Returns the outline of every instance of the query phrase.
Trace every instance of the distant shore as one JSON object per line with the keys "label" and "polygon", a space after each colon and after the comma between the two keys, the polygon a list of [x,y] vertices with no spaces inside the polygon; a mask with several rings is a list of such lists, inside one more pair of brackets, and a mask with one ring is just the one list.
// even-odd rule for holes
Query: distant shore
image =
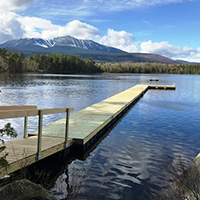
{"label": "distant shore", "polygon": [[132,73],[165,74],[200,74],[200,64],[174,64],[152,63],[145,62],[137,63],[133,63],[125,62],[121,63],[103,62],[96,62],[90,58],[82,58],[78,56],[71,55],[51,54],[37,54],[26,57],[23,52],[18,53],[16,52],[9,52],[5,49],[0,49],[0,73],[41,73],[74,74],[84,74],[107,73]]}

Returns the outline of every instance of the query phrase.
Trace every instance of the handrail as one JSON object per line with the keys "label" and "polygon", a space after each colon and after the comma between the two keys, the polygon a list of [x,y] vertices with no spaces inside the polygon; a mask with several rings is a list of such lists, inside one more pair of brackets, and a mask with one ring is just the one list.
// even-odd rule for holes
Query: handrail
{"label": "handrail", "polygon": [[[49,109],[30,109],[8,110],[0,110],[0,119],[14,118],[21,117],[35,116],[39,115],[39,111],[42,110],[43,112],[43,114],[51,114],[62,113],[66,112],[66,108],[51,108]],[[68,108],[70,112],[73,112],[73,108]]]}
{"label": "handrail", "polygon": [[[1,112],[3,111],[7,111],[11,110],[9,111],[18,110],[28,110],[32,109],[30,110],[35,109],[33,110],[37,109],[37,106],[33,105],[15,105],[13,106],[0,106],[0,110]],[[28,137],[27,136],[27,130],[28,118],[26,115],[24,118],[24,138]],[[5,114],[4,117],[6,117]]]}
{"label": "handrail", "polygon": [[16,105],[14,106],[0,106],[0,111],[5,110],[14,110],[29,109],[37,109],[37,106],[33,105]]}
{"label": "handrail", "polygon": [[[20,117],[24,117],[24,138],[28,137],[27,136],[27,130],[28,116],[39,116],[38,127],[38,135],[37,150],[37,154],[36,159],[39,160],[41,159],[41,155],[42,137],[42,129],[43,119],[43,115],[61,113],[66,113],[66,117],[65,134],[64,147],[67,147],[69,124],[69,114],[71,111],[72,113],[74,109],[72,107],[66,108],[57,108],[41,109],[37,109],[37,107],[36,106],[12,106],[8,106],[9,109],[8,110],[4,109],[1,110],[1,105],[0,107],[0,119],[15,118]],[[18,108],[17,111],[16,109],[15,111],[16,107]]]}

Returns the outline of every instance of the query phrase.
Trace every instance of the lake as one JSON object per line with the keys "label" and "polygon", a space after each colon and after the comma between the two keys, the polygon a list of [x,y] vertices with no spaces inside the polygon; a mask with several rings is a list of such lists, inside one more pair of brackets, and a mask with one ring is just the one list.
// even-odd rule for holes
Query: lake
{"label": "lake", "polygon": [[[180,156],[184,159],[191,161],[200,151],[200,75],[160,75],[138,74],[114,74],[92,75],[77,75],[27,74],[25,75],[0,75],[0,83],[1,97],[0,106],[7,105],[36,105],[40,108],[74,107],[75,112],[100,101],[133,86],[137,84],[176,84],[176,90],[149,90],[130,110],[91,153],[87,157],[84,161],[76,159],[70,164],[65,167],[65,171],[59,176],[51,190],[59,200],[67,198],[67,191],[69,184],[74,185],[78,199],[115,199],[146,200],[150,199],[151,195],[158,192],[165,184],[163,181],[165,177],[163,167],[167,162],[169,157],[175,160]],[[16,119],[14,120],[1,120],[0,123],[1,128],[6,122],[11,122],[13,127],[18,131],[19,138],[23,138],[23,119]],[[61,114],[46,116],[44,120],[45,125],[65,116]],[[28,131],[30,132],[36,129],[37,119],[33,117],[29,120]],[[158,78],[160,82],[150,82],[149,78]]]}

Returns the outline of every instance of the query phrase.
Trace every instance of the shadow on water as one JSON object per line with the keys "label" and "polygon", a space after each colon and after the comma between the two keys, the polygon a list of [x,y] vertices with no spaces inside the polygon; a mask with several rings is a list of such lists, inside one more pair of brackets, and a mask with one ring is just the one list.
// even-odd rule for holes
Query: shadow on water
{"label": "shadow on water", "polygon": [[[42,160],[28,167],[22,169],[17,172],[18,173],[36,183],[38,183],[42,185],[46,188],[48,189],[52,188],[59,176],[64,173],[66,174],[66,179],[70,176],[66,173],[68,168],[69,163],[70,164],[75,160],[80,160],[84,161],[90,154],[104,139],[117,125],[121,120],[121,119],[125,117],[131,109],[143,96],[146,92],[147,90],[144,91],[144,92],[133,101],[120,113],[110,122],[102,129],[87,142],[84,146],[78,145],[73,144],[72,146],[65,150],[57,153]],[[69,185],[67,179],[66,181],[67,185],[68,188]],[[66,192],[70,193],[70,191]]]}
{"label": "shadow on water", "polygon": [[127,110],[115,119],[109,124],[101,131],[96,134],[93,138],[84,145],[84,147],[79,145],[73,145],[65,150],[64,150],[53,155],[43,159],[36,163],[22,169],[16,172],[15,171],[15,176],[19,176],[25,178],[26,178],[38,184],[40,184],[47,189],[49,189],[53,187],[56,181],[62,174],[66,174],[66,180],[65,180],[67,187],[67,192],[70,193],[70,186],[69,182],[68,165],[69,165],[75,160],[79,160],[83,161],[87,159],[90,155],[96,148],[109,134],[117,125],[122,119],[124,117],[128,114],[130,108],[126,108],[129,110]]}
{"label": "shadow on water", "polygon": [[[200,106],[199,102],[200,96],[200,89],[199,91],[200,80],[199,76],[189,75],[155,75],[160,79],[159,84],[164,84],[169,85],[175,82],[177,89],[176,91],[150,91],[146,93],[143,99],[134,106],[127,115],[108,130],[104,130],[102,135],[88,145],[84,152],[80,152],[75,146],[72,148],[41,161],[27,169],[23,169],[23,174],[36,182],[40,183],[47,188],[51,188],[52,191],[58,199],[67,199],[70,191],[72,191],[72,178],[78,176],[76,182],[84,178],[78,195],[78,199],[105,199],[110,200],[114,199],[149,200],[152,193],[156,193],[164,186],[163,181],[164,176],[163,169],[163,163],[165,163],[169,154],[174,158],[180,155],[184,158],[192,159],[200,150],[200,136],[199,132],[200,128],[199,121]],[[0,78],[1,101],[1,105],[28,105],[37,104],[38,108],[51,107],[74,107],[76,111],[80,110],[95,103],[99,102],[136,84],[149,84],[149,79],[153,75],[117,74],[111,74],[107,75],[85,76],[71,75],[67,76],[53,75],[30,75],[6,77]],[[12,120],[12,124],[18,131],[19,137],[23,137],[23,132],[20,132],[20,122]],[[38,121],[30,118],[30,133]],[[55,117],[46,120],[48,124],[55,120]],[[92,196],[96,198],[87,198]],[[0,123],[4,124],[5,120]]]}

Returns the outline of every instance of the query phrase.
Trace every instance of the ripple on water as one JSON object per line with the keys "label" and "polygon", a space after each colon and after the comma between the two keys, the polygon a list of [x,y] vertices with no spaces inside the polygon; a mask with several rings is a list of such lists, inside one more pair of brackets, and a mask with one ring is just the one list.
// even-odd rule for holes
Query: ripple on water
{"label": "ripple on water", "polygon": [[[108,135],[86,159],[85,161],[76,160],[66,167],[65,171],[56,181],[52,190],[59,199],[63,199],[67,196],[69,183],[77,188],[78,199],[101,199],[150,200],[151,196],[162,188],[166,186],[165,179],[164,168],[171,158],[175,160],[180,156],[187,160],[191,160],[200,150],[200,125],[199,121],[200,117],[200,76],[182,75],[156,75],[160,80],[160,84],[172,84],[175,82],[177,89],[173,91],[150,90],[139,101],[111,131]],[[149,79],[153,75],[131,74],[106,74],[93,76],[89,75],[17,75],[2,77],[0,74],[1,105],[25,105],[36,104],[39,108],[54,107],[74,107],[76,111],[93,104],[124,90],[138,83],[145,84],[149,84]],[[29,120],[29,131],[32,131],[37,123],[37,119],[34,118]],[[18,119],[11,122],[20,131],[19,125],[24,123]],[[46,118],[44,123],[49,123],[62,116],[58,116]],[[21,138],[24,133],[19,133]]]}

